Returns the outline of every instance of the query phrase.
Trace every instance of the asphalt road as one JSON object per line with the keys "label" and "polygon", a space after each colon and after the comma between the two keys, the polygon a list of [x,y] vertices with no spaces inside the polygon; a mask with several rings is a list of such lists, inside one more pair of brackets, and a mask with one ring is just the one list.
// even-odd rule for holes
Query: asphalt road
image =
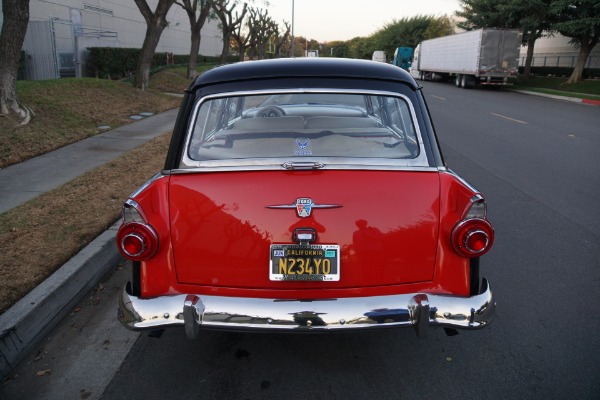
{"label": "asphalt road", "polygon": [[[0,391],[9,398],[58,398],[56,393],[70,394],[64,398],[99,398],[108,381],[102,399],[362,399],[366,398],[399,399],[443,398],[448,399],[596,399],[600,397],[600,226],[600,173],[596,165],[600,148],[600,108],[494,90],[459,90],[451,85],[427,82],[424,90],[448,165],[485,193],[489,203],[489,216],[496,230],[495,248],[482,259],[482,275],[488,277],[497,298],[497,319],[487,329],[446,337],[442,330],[434,330],[428,339],[417,339],[412,330],[388,330],[376,332],[311,335],[244,334],[203,331],[199,341],[189,341],[182,330],[166,330],[159,339],[145,334],[118,337],[114,325],[95,324],[94,315],[105,315],[93,307],[115,307],[117,289],[123,282],[122,270],[104,285],[98,304],[84,304],[81,311],[67,319],[37,356],[19,370],[20,374]],[[59,342],[71,330],[104,340],[94,351],[70,350],[70,363],[60,362],[65,345]],[[72,349],[82,341],[82,335],[68,339]],[[79,374],[61,371],[66,363]],[[34,373],[50,369],[49,373],[37,377]],[[132,341],[136,341],[122,364],[123,359]]]}

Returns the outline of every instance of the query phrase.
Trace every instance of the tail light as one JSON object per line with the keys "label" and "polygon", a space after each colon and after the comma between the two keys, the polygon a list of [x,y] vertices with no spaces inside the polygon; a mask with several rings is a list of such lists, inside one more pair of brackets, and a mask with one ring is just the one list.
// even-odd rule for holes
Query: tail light
{"label": "tail light", "polygon": [[454,248],[458,253],[467,257],[477,257],[486,253],[492,246],[494,239],[494,231],[490,223],[486,218],[486,203],[482,196],[476,195],[471,200],[471,202],[465,211],[461,220],[455,227],[452,232],[451,238]]}
{"label": "tail light", "polygon": [[117,235],[117,245],[121,253],[127,258],[134,261],[139,261],[146,260],[152,257],[158,248],[158,237],[154,229],[146,222],[135,201],[129,200],[123,205],[123,223],[119,229]]}

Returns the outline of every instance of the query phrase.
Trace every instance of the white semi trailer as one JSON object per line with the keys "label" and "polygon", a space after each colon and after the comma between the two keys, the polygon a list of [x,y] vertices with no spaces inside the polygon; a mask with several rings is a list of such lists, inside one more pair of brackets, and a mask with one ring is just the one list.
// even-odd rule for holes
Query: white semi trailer
{"label": "white semi trailer", "polygon": [[510,79],[516,77],[518,73],[518,62],[522,37],[521,31],[516,30],[485,28],[423,41],[415,48],[414,56],[410,72],[413,77],[419,79],[446,80],[453,79],[458,87],[467,88],[478,84],[487,85],[505,85],[510,84]]}

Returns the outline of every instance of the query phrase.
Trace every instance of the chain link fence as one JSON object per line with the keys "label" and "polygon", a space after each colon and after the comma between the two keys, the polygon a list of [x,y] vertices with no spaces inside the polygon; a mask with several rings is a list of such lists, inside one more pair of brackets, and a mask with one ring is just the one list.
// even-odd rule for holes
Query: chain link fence
{"label": "chain link fence", "polygon": [[23,50],[25,54],[25,65],[24,78],[32,80],[51,79],[60,77],[59,72],[56,55],[54,31],[52,20],[47,21],[30,21],[28,25],[27,31],[23,46]]}
{"label": "chain link fence", "polygon": [[[532,66],[539,67],[555,67],[572,68],[576,65],[578,57],[578,52],[571,52],[569,53],[539,53],[534,55],[532,61]],[[593,52],[588,58],[585,65],[585,68],[600,68],[600,52]],[[522,56],[520,60],[520,65],[525,66],[526,57]]]}
{"label": "chain link fence", "polygon": [[68,77],[80,77],[84,75],[88,47],[120,47],[117,32],[86,28],[79,25],[75,26],[71,20],[56,18],[51,18],[46,21],[30,21],[28,27],[23,47],[25,68],[21,78],[28,80],[38,80]]}
{"label": "chain link fence", "polygon": [[72,22],[68,20],[56,18],[51,19],[54,32],[56,56],[58,67],[59,77],[76,77],[75,58],[75,41]]}

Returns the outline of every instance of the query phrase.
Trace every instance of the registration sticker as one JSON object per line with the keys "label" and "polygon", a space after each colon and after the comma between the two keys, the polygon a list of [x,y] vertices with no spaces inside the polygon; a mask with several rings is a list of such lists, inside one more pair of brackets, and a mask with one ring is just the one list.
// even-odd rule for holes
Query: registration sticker
{"label": "registration sticker", "polygon": [[271,281],[339,281],[340,277],[340,249],[339,245],[316,245],[312,244],[308,245],[290,244],[273,244],[270,248],[270,253],[269,276]]}

